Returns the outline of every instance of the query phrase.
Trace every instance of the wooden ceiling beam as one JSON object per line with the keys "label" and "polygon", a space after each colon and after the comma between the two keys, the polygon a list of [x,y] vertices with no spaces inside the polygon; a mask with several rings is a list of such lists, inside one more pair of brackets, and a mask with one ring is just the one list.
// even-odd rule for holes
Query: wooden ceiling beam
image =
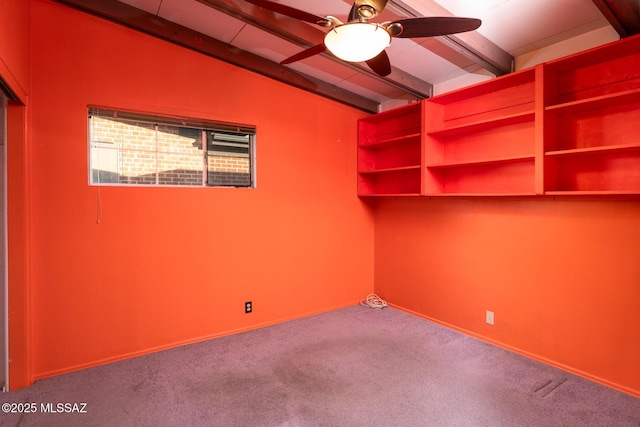
{"label": "wooden ceiling beam", "polygon": [[640,1],[636,0],[592,0],[601,12],[620,36],[622,38],[640,33]]}

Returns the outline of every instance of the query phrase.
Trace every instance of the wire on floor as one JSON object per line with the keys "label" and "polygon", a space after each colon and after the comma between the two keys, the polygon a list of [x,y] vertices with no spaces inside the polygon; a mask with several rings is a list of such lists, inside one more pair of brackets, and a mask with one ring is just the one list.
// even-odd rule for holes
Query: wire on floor
{"label": "wire on floor", "polygon": [[360,301],[360,304],[371,308],[380,308],[380,309],[388,306],[385,300],[381,299],[380,297],[375,294],[369,294],[366,298]]}

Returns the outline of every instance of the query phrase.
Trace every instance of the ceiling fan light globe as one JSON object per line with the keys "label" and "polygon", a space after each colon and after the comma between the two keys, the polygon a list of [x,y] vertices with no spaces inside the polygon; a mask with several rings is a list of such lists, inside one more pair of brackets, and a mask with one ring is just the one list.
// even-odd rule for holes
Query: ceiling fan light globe
{"label": "ceiling fan light globe", "polygon": [[372,23],[355,22],[333,27],[325,36],[324,43],[328,50],[340,59],[350,62],[361,62],[366,61],[375,57],[383,51],[391,43],[391,35],[382,26]]}

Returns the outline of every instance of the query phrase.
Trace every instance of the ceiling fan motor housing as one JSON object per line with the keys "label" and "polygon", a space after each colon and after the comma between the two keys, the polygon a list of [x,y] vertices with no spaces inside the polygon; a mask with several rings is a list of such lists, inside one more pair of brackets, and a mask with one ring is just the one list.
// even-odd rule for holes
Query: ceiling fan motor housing
{"label": "ceiling fan motor housing", "polygon": [[370,5],[365,4],[358,7],[358,13],[361,18],[366,20],[374,18],[377,14],[378,13],[374,7]]}

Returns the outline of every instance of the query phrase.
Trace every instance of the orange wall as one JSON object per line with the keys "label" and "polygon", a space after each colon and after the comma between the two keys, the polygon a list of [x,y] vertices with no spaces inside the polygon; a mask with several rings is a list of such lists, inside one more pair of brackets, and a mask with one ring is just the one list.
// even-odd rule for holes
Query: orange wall
{"label": "orange wall", "polygon": [[[39,378],[154,350],[354,304],[373,287],[373,218],[369,209],[356,197],[355,123],[364,113],[49,1],[35,0],[32,6],[33,47],[31,240],[33,377]],[[257,189],[102,187],[102,221],[97,223],[98,188],[87,186],[87,108],[88,104],[257,125]],[[243,314],[246,300],[253,300],[254,314]]]}
{"label": "orange wall", "polygon": [[0,4],[0,78],[7,83],[11,90],[24,103],[29,90],[30,80],[30,26],[29,22],[30,0],[2,0]]}
{"label": "orange wall", "polygon": [[[587,199],[513,198],[423,198],[378,201],[375,213],[375,292],[394,305],[516,351],[550,363],[633,394],[640,396],[640,250],[640,200]],[[495,327],[485,324],[485,310],[495,312]]]}

